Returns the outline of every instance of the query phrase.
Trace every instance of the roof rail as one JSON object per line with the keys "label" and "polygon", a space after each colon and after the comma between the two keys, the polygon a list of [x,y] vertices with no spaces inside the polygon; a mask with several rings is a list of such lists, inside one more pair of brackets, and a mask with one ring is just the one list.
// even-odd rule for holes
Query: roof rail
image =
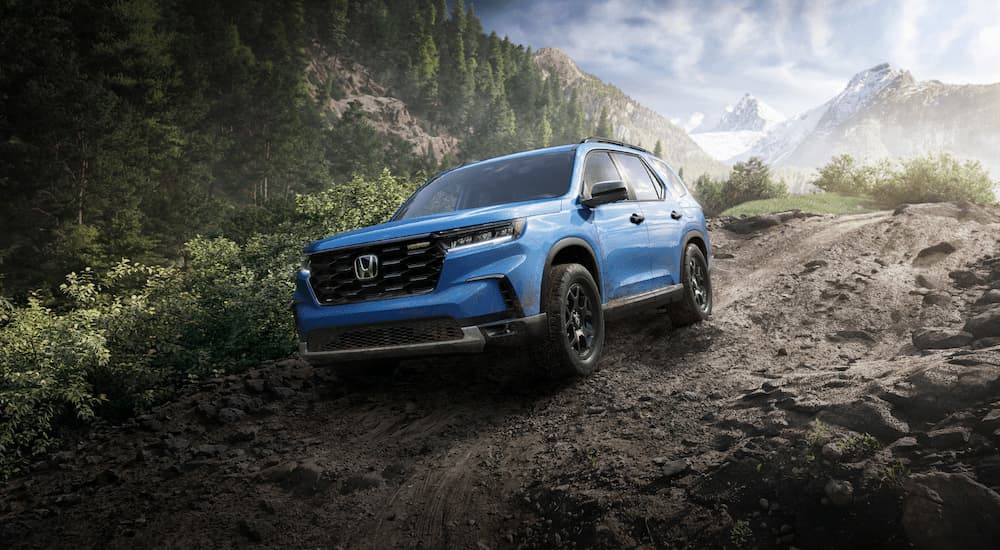
{"label": "roof rail", "polygon": [[592,136],[584,139],[579,143],[605,143],[630,148],[652,155],[653,153],[647,149],[618,140],[596,136]]}

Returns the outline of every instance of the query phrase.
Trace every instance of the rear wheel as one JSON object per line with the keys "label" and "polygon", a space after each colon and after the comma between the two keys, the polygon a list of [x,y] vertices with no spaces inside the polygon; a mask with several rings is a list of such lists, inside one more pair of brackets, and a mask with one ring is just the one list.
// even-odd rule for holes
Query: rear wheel
{"label": "rear wheel", "polygon": [[545,366],[553,376],[583,376],[591,374],[596,369],[601,356],[605,336],[603,311],[596,283],[587,269],[578,264],[563,264],[550,267],[542,297],[542,306],[547,315],[548,330],[547,339],[539,344],[534,351],[535,360]]}
{"label": "rear wheel", "polygon": [[706,320],[712,312],[712,287],[706,259],[700,248],[694,244],[690,244],[686,247],[682,261],[681,279],[684,289],[682,299],[671,307],[669,314],[672,323],[676,326],[686,326]]}

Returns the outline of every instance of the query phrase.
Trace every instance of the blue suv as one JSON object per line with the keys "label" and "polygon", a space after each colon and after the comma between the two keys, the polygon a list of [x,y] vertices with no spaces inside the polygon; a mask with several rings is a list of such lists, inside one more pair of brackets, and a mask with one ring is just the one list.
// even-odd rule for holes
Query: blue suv
{"label": "blue suv", "polygon": [[707,319],[712,307],[708,235],[702,210],[673,169],[648,151],[613,140],[591,137],[578,144],[541,149],[466,164],[436,175],[413,193],[388,222],[326,238],[306,246],[306,260],[298,273],[293,305],[303,359],[316,363],[334,363],[368,371],[391,364],[401,358],[434,354],[478,353],[495,346],[530,346],[539,365],[558,375],[589,375],[597,366],[605,341],[605,320],[640,307],[667,305],[673,325],[687,325]]}

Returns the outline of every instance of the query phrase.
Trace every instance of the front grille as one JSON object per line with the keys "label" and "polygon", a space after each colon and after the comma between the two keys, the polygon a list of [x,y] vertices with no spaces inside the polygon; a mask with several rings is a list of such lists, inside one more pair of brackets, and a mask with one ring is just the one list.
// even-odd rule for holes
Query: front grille
{"label": "front grille", "polygon": [[[321,252],[310,255],[310,283],[320,304],[325,305],[337,305],[432,292],[436,286],[442,269],[445,253],[443,245],[430,235],[415,238]],[[378,258],[378,273],[373,279],[359,280],[355,273],[355,258],[372,253]]]}
{"label": "front grille", "polygon": [[407,322],[375,325],[325,328],[310,331],[307,335],[307,349],[311,352],[355,350],[389,346],[407,345],[458,340],[463,337],[463,332],[457,322],[449,317]]}

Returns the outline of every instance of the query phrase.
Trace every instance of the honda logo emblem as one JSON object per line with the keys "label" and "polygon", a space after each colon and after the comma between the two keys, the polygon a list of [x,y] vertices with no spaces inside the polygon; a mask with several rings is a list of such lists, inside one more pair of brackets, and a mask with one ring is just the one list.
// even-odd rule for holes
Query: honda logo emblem
{"label": "honda logo emblem", "polygon": [[356,258],[354,264],[354,269],[357,280],[369,280],[375,278],[378,274],[378,257],[373,254],[366,254]]}

